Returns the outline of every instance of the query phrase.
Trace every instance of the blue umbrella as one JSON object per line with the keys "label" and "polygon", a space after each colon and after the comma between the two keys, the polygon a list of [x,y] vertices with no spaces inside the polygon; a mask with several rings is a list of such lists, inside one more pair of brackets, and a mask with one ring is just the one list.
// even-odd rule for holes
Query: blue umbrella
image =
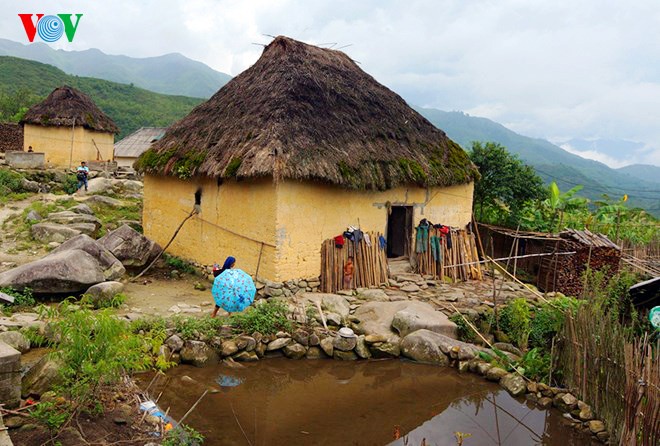
{"label": "blue umbrella", "polygon": [[256,293],[256,287],[251,277],[246,273],[239,269],[228,269],[215,278],[212,293],[216,304],[227,312],[240,312],[252,304]]}

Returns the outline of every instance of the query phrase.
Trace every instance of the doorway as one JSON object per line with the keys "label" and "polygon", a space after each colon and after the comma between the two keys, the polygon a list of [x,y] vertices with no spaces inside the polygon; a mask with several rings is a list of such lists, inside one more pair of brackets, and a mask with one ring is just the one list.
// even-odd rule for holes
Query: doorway
{"label": "doorway", "polygon": [[392,206],[388,217],[387,228],[387,254],[388,258],[405,257],[409,256],[412,238],[413,210],[413,206]]}

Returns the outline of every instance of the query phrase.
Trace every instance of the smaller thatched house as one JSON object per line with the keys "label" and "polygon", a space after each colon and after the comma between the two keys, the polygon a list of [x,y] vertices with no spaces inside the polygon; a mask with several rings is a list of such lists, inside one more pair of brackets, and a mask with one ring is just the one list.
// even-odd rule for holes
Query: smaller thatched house
{"label": "smaller thatched house", "polygon": [[167,129],[160,127],[142,127],[124,138],[115,144],[114,149],[114,159],[119,167],[132,167],[137,158],[151,146],[155,142],[162,138]]}
{"label": "smaller thatched house", "polygon": [[95,105],[87,95],[69,86],[64,86],[54,90],[45,100],[29,109],[21,123],[24,130],[23,148],[26,152],[31,145],[35,152],[45,152],[47,164],[54,167],[74,168],[81,160],[92,161],[109,161],[113,160],[114,144],[114,135],[120,131],[115,123]]}

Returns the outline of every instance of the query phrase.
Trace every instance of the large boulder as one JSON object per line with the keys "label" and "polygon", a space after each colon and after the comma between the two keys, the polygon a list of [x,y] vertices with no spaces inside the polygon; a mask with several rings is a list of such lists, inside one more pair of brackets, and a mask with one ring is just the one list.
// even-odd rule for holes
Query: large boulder
{"label": "large boulder", "polygon": [[437,311],[428,304],[420,302],[415,303],[399,311],[393,316],[392,327],[396,329],[401,337],[404,337],[411,333],[421,329],[425,329],[457,339],[457,326],[444,313]]}
{"label": "large boulder", "polygon": [[419,362],[443,365],[448,365],[449,361],[448,357],[442,351],[439,346],[442,341],[443,343],[442,335],[426,329],[422,329],[406,335],[401,342],[401,354],[409,358]]}
{"label": "large boulder", "polygon": [[134,268],[140,268],[145,266],[155,258],[162,250],[160,246],[136,231],[128,225],[124,225],[107,234],[98,241],[102,246],[113,254],[116,258],[120,260],[125,267]]}
{"label": "large boulder", "polygon": [[115,208],[121,207],[124,203],[120,200],[105,196],[99,195],[95,195],[90,197],[84,202],[87,204],[99,205],[104,206]]}
{"label": "large boulder", "polygon": [[97,177],[88,181],[88,194],[100,194],[112,192],[113,183],[111,179]]}
{"label": "large boulder", "polygon": [[[355,326],[355,330],[359,334],[379,336],[392,342],[398,342],[400,332],[402,337],[420,328],[433,328],[434,331],[455,336],[455,324],[448,320],[444,314],[437,312],[427,303],[416,301],[395,301],[393,302],[368,302],[359,307],[353,315],[359,321]],[[393,330],[395,316],[400,313],[395,326],[397,331]]]}
{"label": "large boulder", "polygon": [[43,243],[47,243],[54,242],[61,243],[81,234],[81,231],[61,224],[43,222],[35,224],[31,227],[31,234],[34,239]]}
{"label": "large boulder", "polygon": [[30,349],[30,342],[28,338],[22,333],[18,331],[9,331],[5,332],[0,332],[0,342],[3,342],[15,349],[21,353],[24,353]]}
{"label": "large boulder", "polygon": [[65,242],[42,259],[23,265],[0,274],[0,287],[9,286],[17,289],[30,288],[36,293],[71,293],[85,291],[92,285],[109,280],[115,280],[119,278],[125,273],[125,269],[119,261],[108,251],[90,237],[86,235],[79,235]]}
{"label": "large boulder", "polygon": [[183,347],[180,351],[181,361],[183,363],[189,363],[197,367],[203,367],[209,365],[214,365],[218,363],[219,359],[218,354],[209,346],[205,343],[200,341],[186,341]]}
{"label": "large boulder", "polygon": [[35,364],[29,369],[23,378],[21,384],[22,388],[21,393],[24,398],[31,396],[39,396],[62,382],[62,378],[60,374],[61,362],[50,355],[44,356]]}

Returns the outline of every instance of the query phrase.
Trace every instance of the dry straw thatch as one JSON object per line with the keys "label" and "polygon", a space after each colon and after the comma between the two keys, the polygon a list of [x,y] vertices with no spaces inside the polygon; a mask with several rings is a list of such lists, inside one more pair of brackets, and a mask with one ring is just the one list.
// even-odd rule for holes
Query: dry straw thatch
{"label": "dry straw thatch", "polygon": [[363,71],[344,52],[312,46],[280,35],[272,41],[255,64],[228,83],[212,97],[170,128],[164,137],[141,156],[135,167],[144,172],[181,177],[202,176],[217,178],[243,178],[272,177],[276,181],[287,179],[320,181],[354,189],[387,189],[402,184],[417,184],[421,186],[464,184],[471,181],[479,173],[461,148],[414,110],[400,97]]}
{"label": "dry straw thatch", "polygon": [[63,86],[56,89],[43,101],[30,108],[20,124],[29,124],[45,126],[83,127],[95,131],[111,133],[119,133],[119,129],[110,117],[101,111],[89,97],[80,91],[68,86]]}

